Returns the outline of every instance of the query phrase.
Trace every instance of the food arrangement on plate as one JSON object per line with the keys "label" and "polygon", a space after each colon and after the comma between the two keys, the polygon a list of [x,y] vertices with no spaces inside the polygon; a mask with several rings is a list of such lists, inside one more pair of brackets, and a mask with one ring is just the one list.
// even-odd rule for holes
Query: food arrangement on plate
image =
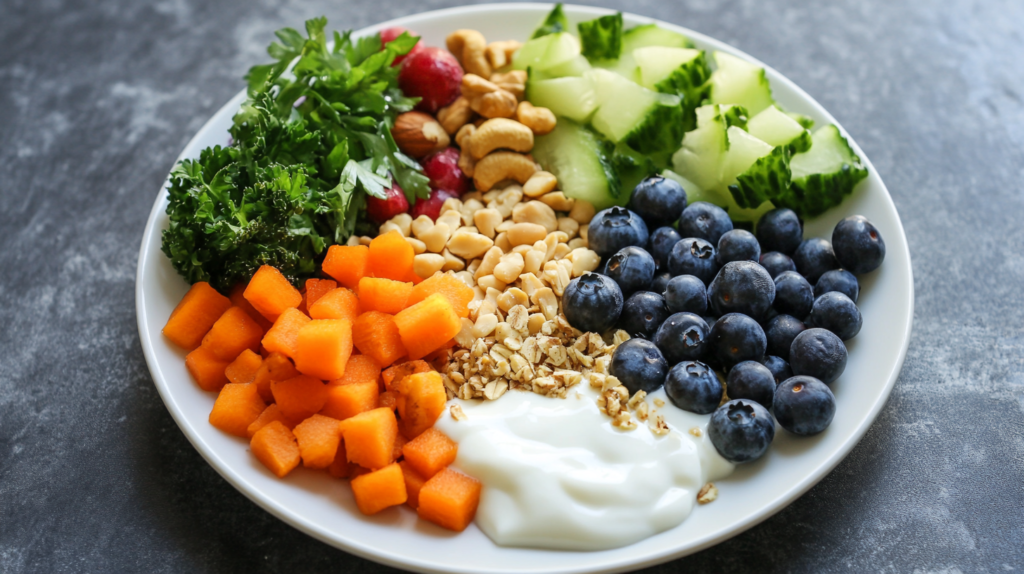
{"label": "food arrangement on plate", "polygon": [[804,237],[803,222],[840,204],[868,174],[840,131],[778,107],[763,69],[726,53],[697,51],[685,36],[653,24],[625,29],[621,13],[583,22],[571,30],[559,4],[529,38],[488,38],[473,29],[451,30],[444,48],[423,45],[411,31],[393,28],[363,39],[336,33],[329,44],[325,18],[307,21],[306,35],[284,28],[268,51],[278,62],[250,69],[248,97],[235,117],[230,146],[209,148],[172,170],[163,251],[192,287],[166,321],[164,337],[187,352],[184,362],[198,387],[216,394],[208,422],[223,432],[248,440],[254,458],[282,478],[301,465],[347,481],[360,512],[369,515],[406,505],[427,521],[458,532],[474,521],[498,545],[596,551],[631,544],[680,524],[695,506],[716,500],[714,481],[768,453],[778,425],[797,436],[823,433],[840,407],[829,387],[846,369],[846,345],[861,329],[859,277],[880,267],[886,246],[876,226],[858,215],[841,220],[829,238]]}

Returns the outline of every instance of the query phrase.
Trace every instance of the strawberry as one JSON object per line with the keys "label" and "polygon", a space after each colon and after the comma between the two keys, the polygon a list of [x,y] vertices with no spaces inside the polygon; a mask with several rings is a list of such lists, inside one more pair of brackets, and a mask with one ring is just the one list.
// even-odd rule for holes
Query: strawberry
{"label": "strawberry", "polygon": [[427,47],[408,55],[403,64],[398,78],[399,86],[406,96],[422,98],[415,109],[431,114],[454,101],[460,94],[463,71],[457,60],[448,51],[435,47]]}

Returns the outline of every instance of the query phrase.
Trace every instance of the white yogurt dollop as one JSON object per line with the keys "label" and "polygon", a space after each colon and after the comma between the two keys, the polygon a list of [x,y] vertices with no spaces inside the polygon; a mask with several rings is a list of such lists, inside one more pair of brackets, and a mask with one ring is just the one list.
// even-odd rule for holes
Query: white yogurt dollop
{"label": "white yogurt dollop", "polygon": [[[693,415],[668,404],[654,410],[664,416],[672,430],[665,436],[655,436],[643,422],[633,431],[620,431],[612,426],[610,418],[600,413],[596,404],[597,391],[580,384],[566,399],[548,398],[522,391],[510,391],[496,401],[459,401],[468,418],[457,423],[446,411],[436,426],[459,444],[456,467],[481,480],[484,486],[475,523],[498,545],[575,550],[602,550],[627,545],[676,526],[688,516],[696,502],[696,494],[705,483],[728,475],[734,467],[718,454],[707,438],[706,427],[709,416]],[[661,390],[646,399],[653,408],[653,398],[667,399]],[[696,427],[703,431],[698,439],[687,431]]]}

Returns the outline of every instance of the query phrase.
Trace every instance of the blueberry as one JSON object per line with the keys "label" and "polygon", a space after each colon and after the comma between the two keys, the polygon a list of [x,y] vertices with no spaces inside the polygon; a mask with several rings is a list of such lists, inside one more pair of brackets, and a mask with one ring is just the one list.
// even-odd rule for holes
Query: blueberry
{"label": "blueberry", "polygon": [[597,213],[593,218],[588,229],[588,240],[589,248],[603,258],[609,257],[621,249],[628,246],[645,246],[648,240],[648,230],[646,224],[640,216],[622,207],[615,206]]}
{"label": "blueberry", "polygon": [[839,264],[833,252],[832,246],[826,239],[814,238],[802,242],[792,257],[798,271],[811,283],[815,283],[821,275],[827,271],[839,268]]}
{"label": "blueberry", "polygon": [[774,437],[775,431],[774,422],[769,411],[756,402],[744,399],[735,399],[723,404],[712,414],[708,427],[708,435],[715,448],[722,457],[733,463],[741,463],[756,460],[766,453]]}
{"label": "blueberry", "polygon": [[776,385],[793,376],[789,363],[780,357],[775,355],[766,355],[763,365],[771,371]]}
{"label": "blueberry", "polygon": [[[741,313],[760,320],[776,298],[776,284],[765,269],[757,263],[750,261],[735,261],[726,264],[714,279],[708,289],[708,299],[710,307],[716,314]],[[808,284],[808,296],[811,288]]]}
{"label": "blueberry", "polygon": [[722,235],[717,245],[717,257],[721,265],[734,261],[746,261],[759,262],[761,250],[756,238],[748,231],[740,229],[733,229]]}
{"label": "blueberry", "polygon": [[776,386],[773,374],[766,366],[756,361],[745,361],[735,365],[729,372],[726,379],[726,387],[728,396],[732,399],[747,399],[757,402],[767,409],[771,408]]}
{"label": "blueberry", "polygon": [[800,318],[804,318],[810,313],[814,300],[813,288],[809,282],[799,273],[792,271],[787,271],[778,275],[774,281],[776,291],[773,307],[781,314],[785,314]]}
{"label": "blueberry", "polygon": [[862,324],[862,316],[855,303],[847,296],[837,291],[833,291],[824,294],[816,299],[807,320],[808,326],[826,329],[834,333],[845,341],[855,337],[860,331]]}
{"label": "blueberry", "polygon": [[650,226],[671,224],[681,213],[687,204],[687,194],[680,184],[676,181],[659,176],[651,176],[646,178],[635,187],[629,203],[630,208],[641,216]]}
{"label": "blueberry", "polygon": [[682,238],[674,228],[670,227],[659,227],[650,234],[647,249],[654,259],[659,269],[664,271],[668,269],[668,264],[669,256],[675,244]]}
{"label": "blueberry", "polygon": [[638,338],[628,340],[619,345],[613,353],[608,373],[618,378],[627,389],[631,396],[640,390],[650,393],[662,386],[670,366],[653,342]]}
{"label": "blueberry", "polygon": [[859,297],[859,282],[853,274],[843,269],[838,269],[825,272],[818,280],[814,287],[814,296],[817,298],[828,292],[836,291],[844,294],[856,303]]}
{"label": "blueberry", "polygon": [[709,335],[710,356],[721,366],[727,369],[740,362],[747,360],[760,360],[765,354],[767,343],[765,334],[761,326],[753,319],[745,315],[737,313],[729,313],[719,318],[711,329]]}
{"label": "blueberry", "polygon": [[656,273],[650,287],[651,291],[657,293],[664,295],[668,287],[668,285],[672,277],[670,273],[666,272]]}
{"label": "blueberry", "polygon": [[685,361],[677,364],[670,370],[665,381],[665,392],[673,404],[680,409],[702,415],[714,412],[721,402],[723,395],[722,386],[713,370],[707,365],[699,361]]}
{"label": "blueberry", "polygon": [[707,309],[707,288],[702,280],[691,275],[679,275],[670,280],[665,291],[666,304],[673,313],[684,312],[694,313],[700,315],[704,314]]}
{"label": "blueberry", "polygon": [[702,317],[707,324],[709,328],[709,329],[715,325],[718,319],[718,317],[710,316],[705,316],[703,317]]}
{"label": "blueberry", "polygon": [[715,246],[723,234],[733,229],[733,224],[725,210],[708,202],[699,201],[691,204],[683,210],[679,218],[678,230],[683,237],[695,237],[704,239]]}
{"label": "blueberry", "polygon": [[837,379],[845,369],[848,356],[846,348],[840,338],[830,331],[819,328],[810,328],[797,335],[792,344],[790,352],[789,362],[794,375],[806,375],[815,377],[828,385]]}
{"label": "blueberry", "polygon": [[864,217],[859,215],[854,215],[846,218],[839,222],[834,229],[832,239],[836,257],[842,267],[857,275],[870,272],[878,268],[883,262],[886,250],[884,241],[877,228]]}
{"label": "blueberry", "polygon": [[612,327],[618,321],[623,305],[623,295],[617,283],[606,276],[594,273],[585,273],[583,276],[573,279],[565,289],[562,301],[563,312],[571,325],[581,331],[601,333]]}
{"label": "blueberry", "polygon": [[774,406],[776,418],[783,429],[798,435],[813,435],[821,432],[829,426],[835,416],[836,404],[834,395],[828,386],[818,379],[808,376],[797,376],[788,379],[779,385],[775,392]]}
{"label": "blueberry", "polygon": [[699,238],[689,237],[681,240],[674,245],[669,257],[669,271],[673,276],[682,275],[693,275],[702,281],[705,285],[709,284],[718,272],[719,266],[716,256],[716,251],[713,245],[707,241]]}
{"label": "blueberry", "polygon": [[654,260],[648,252],[642,248],[634,246],[630,246],[622,249],[609,258],[606,270],[609,277],[616,281],[620,287],[625,297],[639,290],[645,290],[649,288],[654,276],[656,266]]}
{"label": "blueberry", "polygon": [[708,350],[708,341],[710,328],[702,318],[692,313],[676,313],[667,318],[658,329],[653,339],[659,349],[671,365],[688,360],[703,360]]}
{"label": "blueberry", "polygon": [[796,271],[796,266],[788,255],[775,251],[762,254],[759,259],[759,263],[769,272],[773,279],[779,274],[785,271]]}
{"label": "blueberry", "polygon": [[640,291],[632,295],[625,301],[619,321],[619,327],[627,332],[632,337],[642,337],[651,340],[662,324],[670,315],[663,296],[656,293],[645,291]]}
{"label": "blueberry", "polygon": [[765,213],[757,223],[756,235],[763,251],[777,251],[787,255],[792,255],[800,244],[803,238],[802,222],[794,211],[786,208],[778,208]]}
{"label": "blueberry", "polygon": [[790,351],[793,340],[802,332],[807,329],[806,325],[798,319],[789,315],[778,315],[770,320],[766,325],[767,352],[780,357],[788,361],[790,356]]}

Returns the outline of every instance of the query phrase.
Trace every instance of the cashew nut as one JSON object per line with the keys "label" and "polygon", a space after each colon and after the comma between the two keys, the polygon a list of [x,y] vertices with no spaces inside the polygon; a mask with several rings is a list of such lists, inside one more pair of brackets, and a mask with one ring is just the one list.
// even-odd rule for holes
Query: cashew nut
{"label": "cashew nut", "polygon": [[524,125],[513,120],[502,118],[494,118],[486,121],[477,129],[470,139],[469,148],[474,158],[478,160],[497,149],[507,149],[520,152],[528,152],[533,148],[534,140],[532,131]]}
{"label": "cashew nut", "polygon": [[518,153],[501,151],[492,153],[478,161],[475,166],[473,178],[476,188],[481,191],[489,191],[496,183],[510,178],[521,184],[526,182],[537,169],[536,164],[526,156]]}
{"label": "cashew nut", "polygon": [[494,69],[499,69],[510,63],[513,55],[522,45],[520,42],[513,40],[503,41],[493,42],[487,45],[485,52],[487,60]]}
{"label": "cashew nut", "polygon": [[487,77],[491,74],[491,66],[488,62],[485,54],[487,45],[485,37],[479,31],[468,29],[461,29],[453,32],[447,36],[446,43],[448,50],[458,58],[467,72]]}
{"label": "cashew nut", "polygon": [[517,100],[514,94],[506,90],[476,74],[468,73],[462,77],[461,87],[462,95],[469,100],[471,109],[487,118],[504,117],[511,117],[516,113]]}
{"label": "cashew nut", "polygon": [[556,127],[556,119],[553,113],[549,109],[541,107],[535,107],[527,101],[523,101],[518,104],[517,113],[517,119],[532,130],[535,134],[540,135],[549,133]]}
{"label": "cashew nut", "polygon": [[527,75],[526,71],[520,70],[515,70],[505,73],[494,73],[489,80],[500,88],[510,92],[517,97],[517,99],[522,100],[525,93],[525,86],[527,79]]}
{"label": "cashew nut", "polygon": [[473,115],[469,100],[461,96],[451,104],[438,110],[437,115],[437,120],[448,135],[454,135],[463,126],[470,122]]}
{"label": "cashew nut", "polygon": [[467,177],[473,177],[475,169],[475,161],[469,151],[469,143],[477,128],[472,124],[466,124],[460,128],[455,137],[457,143],[460,147],[460,156],[457,165]]}

